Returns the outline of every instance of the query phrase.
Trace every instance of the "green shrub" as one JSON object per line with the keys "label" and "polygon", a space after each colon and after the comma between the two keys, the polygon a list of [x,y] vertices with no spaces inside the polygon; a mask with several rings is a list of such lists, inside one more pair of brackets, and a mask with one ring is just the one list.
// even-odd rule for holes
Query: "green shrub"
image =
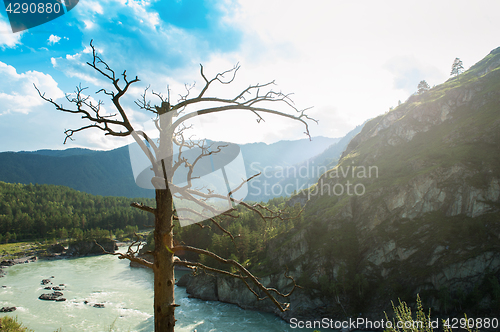
{"label": "green shrub", "polygon": [[7,316],[5,316],[0,318],[0,331],[5,332],[33,332],[33,330],[23,327],[21,323],[18,323],[17,318],[18,317],[14,318]]}
{"label": "green shrub", "polygon": [[[453,332],[451,327],[447,326],[450,322],[443,320],[440,324],[438,320],[431,320],[430,312],[426,315],[424,311],[420,297],[417,294],[417,309],[414,318],[411,308],[403,301],[399,300],[399,305],[396,307],[393,302],[392,305],[394,312],[394,317],[392,321],[392,327],[387,327],[383,332],[433,332],[435,327],[437,329],[441,327],[444,332]],[[468,332],[478,332],[479,329],[471,330],[468,325],[465,327]],[[384,312],[387,322],[391,321],[388,318],[386,313]],[[467,322],[467,315],[465,315],[465,322]]]}

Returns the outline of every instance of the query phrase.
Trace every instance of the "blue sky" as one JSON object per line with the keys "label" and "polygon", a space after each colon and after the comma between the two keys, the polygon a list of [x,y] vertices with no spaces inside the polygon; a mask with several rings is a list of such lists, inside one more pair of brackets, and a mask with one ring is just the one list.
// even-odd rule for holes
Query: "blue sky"
{"label": "blue sky", "polygon": [[[98,149],[110,149],[126,144],[128,139],[110,139],[97,130],[77,133],[76,140],[63,145],[64,129],[77,128],[85,123],[77,116],[58,112],[38,97],[33,87],[34,82],[48,96],[63,103],[64,94],[72,92],[80,82],[94,99],[102,98],[107,112],[113,112],[109,99],[92,94],[109,83],[84,63],[90,61],[89,44],[91,39],[102,57],[118,74],[126,69],[129,77],[139,76],[141,80],[122,100],[136,127],[147,127],[152,116],[139,111],[133,101],[139,97],[147,85],[164,93],[170,86],[173,96],[184,93],[184,84],[196,83],[195,89],[200,88],[199,63],[203,64],[209,76],[238,64],[242,65],[236,81],[230,86],[214,89],[213,93],[232,95],[248,85],[275,80],[280,90],[294,93],[293,98],[299,108],[315,106],[309,113],[321,122],[311,125],[311,135],[318,136],[340,137],[367,119],[383,113],[416,91],[418,82],[425,79],[431,86],[445,81],[449,76],[453,60],[460,56],[466,69],[499,46],[500,2],[494,1],[398,1],[345,1],[213,0],[105,1],[81,0],[73,10],[52,21],[26,31],[12,34],[4,8],[0,10],[0,151],[10,151],[83,147]],[[303,129],[298,124],[278,118],[266,118],[266,122],[258,124],[252,116],[242,111],[205,118],[199,123],[206,135],[212,138],[242,143],[261,141],[271,143],[279,140],[304,138]]]}

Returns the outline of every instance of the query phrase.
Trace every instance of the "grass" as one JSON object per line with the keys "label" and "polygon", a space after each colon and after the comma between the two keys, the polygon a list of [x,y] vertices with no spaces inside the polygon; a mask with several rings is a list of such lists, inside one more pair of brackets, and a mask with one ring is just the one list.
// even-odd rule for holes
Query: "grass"
{"label": "grass", "polygon": [[5,332],[33,332],[33,330],[29,329],[26,327],[22,326],[22,324],[17,321],[17,317],[13,318],[9,316],[5,316],[0,318],[0,331]]}
{"label": "grass", "polygon": [[[22,323],[18,322],[17,317],[13,318],[9,316],[3,316],[5,317],[0,317],[0,332],[33,332],[35,331],[23,326]],[[114,331],[115,327],[116,320],[119,318],[117,317],[109,327],[106,331],[110,332]],[[60,327],[59,329],[54,332],[61,332],[63,331]]]}
{"label": "grass", "polygon": [[36,255],[40,250],[45,250],[50,245],[46,244],[37,244],[37,242],[18,242],[14,243],[0,244],[0,260],[9,260],[23,257]]}

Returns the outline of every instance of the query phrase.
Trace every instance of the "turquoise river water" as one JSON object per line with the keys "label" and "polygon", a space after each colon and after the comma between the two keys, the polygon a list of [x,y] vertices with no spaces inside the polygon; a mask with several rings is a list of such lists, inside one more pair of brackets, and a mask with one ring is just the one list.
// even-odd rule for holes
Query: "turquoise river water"
{"label": "turquoise river water", "polygon": [[[128,260],[118,260],[116,256],[104,255],[71,259],[51,260],[40,260],[33,263],[16,265],[5,269],[7,275],[0,279],[0,307],[9,306],[16,306],[17,310],[11,313],[0,313],[0,315],[17,316],[22,323],[36,332],[109,331],[136,331],[153,332],[153,273],[146,269],[129,267]],[[291,328],[290,325],[273,315],[249,310],[244,310],[234,305],[188,298],[185,288],[176,286],[175,294],[176,302],[181,305],[176,310],[176,331],[182,332],[223,331],[314,331],[306,329]],[[40,282],[48,277],[54,285],[64,284],[63,297],[68,299],[64,302],[44,301],[37,298],[43,293],[50,293]],[[95,303],[104,304],[104,308],[94,308]]]}

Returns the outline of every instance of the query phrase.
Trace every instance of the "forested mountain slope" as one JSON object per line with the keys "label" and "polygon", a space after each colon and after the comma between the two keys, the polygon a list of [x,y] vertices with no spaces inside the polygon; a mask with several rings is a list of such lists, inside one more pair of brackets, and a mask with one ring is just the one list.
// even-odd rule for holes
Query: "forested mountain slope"
{"label": "forested mountain slope", "polygon": [[[99,229],[113,232],[119,229],[123,230],[129,226],[136,226],[141,229],[153,223],[152,215],[131,207],[131,199],[124,197],[109,197],[97,196],[77,191],[68,187],[51,185],[11,184],[0,181],[0,242],[17,239],[21,240],[51,238],[65,238],[69,236],[76,238],[82,238],[87,232],[90,237],[99,235],[90,231]],[[151,199],[147,204],[155,204]]]}
{"label": "forested mountain slope", "polygon": [[[73,148],[65,150],[42,150],[30,152],[0,152],[0,181],[11,183],[64,185],[74,189],[96,195],[109,196],[142,197],[154,197],[154,191],[143,189],[135,184],[131,167],[128,147],[124,146],[110,151],[96,151],[85,149]],[[259,172],[265,167],[284,167],[296,164],[315,156],[340,140],[339,139],[322,137],[313,137],[312,140],[304,139],[293,141],[281,141],[273,144],[257,143],[240,145],[247,172],[249,177]],[[254,196],[250,195],[249,199],[268,199],[272,197]],[[254,167],[249,167],[253,163]]]}

